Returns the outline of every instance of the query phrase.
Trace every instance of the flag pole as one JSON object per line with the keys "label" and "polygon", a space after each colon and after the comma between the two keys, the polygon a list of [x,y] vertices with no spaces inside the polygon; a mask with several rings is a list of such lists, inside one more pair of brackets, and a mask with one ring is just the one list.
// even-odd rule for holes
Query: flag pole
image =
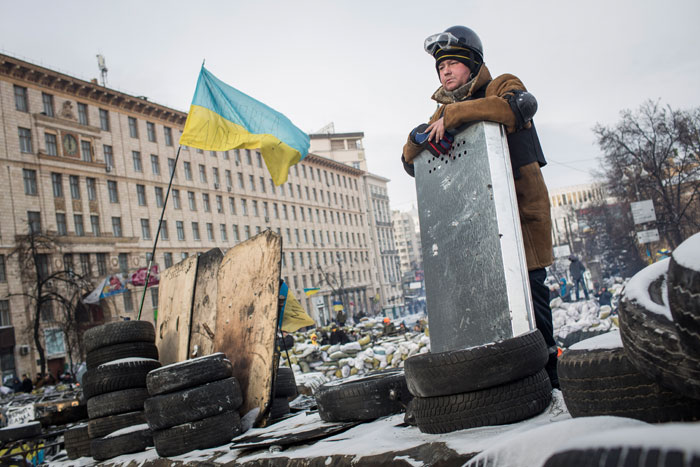
{"label": "flag pole", "polygon": [[151,270],[155,254],[160,232],[167,203],[178,161],[180,152],[182,146],[179,145],[171,173],[169,182],[161,213],[150,259],[148,263],[146,278],[143,292],[137,317],[137,320],[140,320],[151,273]]}

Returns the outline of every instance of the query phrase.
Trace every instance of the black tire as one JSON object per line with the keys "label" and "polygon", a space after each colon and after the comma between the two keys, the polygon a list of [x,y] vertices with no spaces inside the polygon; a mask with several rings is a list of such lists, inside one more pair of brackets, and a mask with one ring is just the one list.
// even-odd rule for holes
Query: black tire
{"label": "black tire", "polygon": [[92,370],[105,363],[126,358],[145,358],[158,360],[158,350],[155,344],[147,342],[128,342],[102,347],[94,350],[88,353],[86,359],[86,365],[88,370]]}
{"label": "black tire", "polygon": [[532,375],[540,371],[548,361],[548,353],[547,346],[539,330],[534,330],[522,335],[492,344],[445,352],[415,355],[405,361],[405,370],[408,387],[413,395],[421,397],[432,397],[470,392],[496,386]]}
{"label": "black tire", "polygon": [[277,377],[275,383],[275,388],[274,397],[277,398],[283,397],[285,398],[297,396],[297,389],[294,374],[292,369],[287,367],[280,367],[277,371]]}
{"label": "black tire", "polygon": [[661,386],[641,373],[630,363],[621,347],[612,349],[578,349],[565,351],[559,361],[558,370],[562,393],[569,412],[573,417],[608,415],[632,418],[652,423],[660,423],[674,421],[691,421],[700,420],[700,401],[685,397]]}
{"label": "black tire", "polygon": [[144,425],[144,429],[136,431],[132,431],[124,434],[111,437],[93,439],[91,443],[91,450],[92,456],[95,460],[102,461],[121,455],[144,451],[148,447],[153,445],[153,439],[151,431]]}
{"label": "black tire", "polygon": [[102,394],[131,388],[146,387],[146,376],[150,371],[162,366],[158,360],[145,360],[132,360],[113,362],[109,362],[91,370],[87,371],[83,377],[83,393],[87,399]]}
{"label": "black tire", "polygon": [[682,266],[672,257],[669,264],[668,275],[668,290],[669,306],[677,328],[682,347],[696,359],[700,361],[700,272]]}
{"label": "black tire", "polygon": [[685,396],[696,399],[700,399],[700,362],[687,353],[681,346],[677,331],[673,322],[663,315],[646,310],[638,302],[625,297],[620,303],[619,311],[620,331],[624,350],[631,363],[643,374],[668,388]]}
{"label": "black tire", "polygon": [[603,334],[607,333],[609,331],[597,330],[589,330],[587,331],[579,330],[572,333],[568,334],[565,338],[561,339],[561,347],[567,348],[581,341]]}
{"label": "black tire", "polygon": [[526,419],[545,411],[551,400],[552,392],[551,384],[546,371],[542,369],[537,373],[522,379],[499,386],[466,393],[426,398],[415,397],[412,404],[412,410],[417,425],[422,432],[434,434],[451,432],[458,430],[483,426],[507,424]]}
{"label": "black tire", "polygon": [[353,421],[372,420],[384,416],[405,411],[405,405],[413,398],[407,388],[404,372],[400,370],[391,370],[372,374],[353,380],[340,380],[325,384],[316,389],[315,398],[318,406],[320,417],[325,421]]}
{"label": "black tire", "polygon": [[682,451],[665,450],[658,448],[649,449],[642,447],[633,448],[621,447],[612,448],[607,447],[603,448],[567,450],[554,454],[545,462],[544,467],[679,467],[700,465],[700,456],[694,455],[687,455]]}
{"label": "black tire", "polygon": [[68,458],[71,459],[77,459],[81,457],[91,457],[91,441],[88,432],[87,425],[82,425],[66,430],[64,433],[64,443]]}
{"label": "black tire", "polygon": [[290,408],[288,400],[284,397],[273,397],[269,413],[269,420],[275,420],[280,418],[290,413]]}
{"label": "black tire", "polygon": [[41,424],[37,421],[33,421],[25,424],[0,428],[0,442],[6,442],[32,438],[41,434]]}
{"label": "black tire", "polygon": [[90,438],[100,438],[120,429],[130,426],[139,425],[147,422],[143,411],[133,411],[135,412],[130,412],[102,417],[89,420],[87,426]]}
{"label": "black tire", "polygon": [[153,432],[153,436],[156,450],[159,456],[164,457],[177,456],[194,450],[211,448],[228,443],[241,432],[241,423],[237,411],[229,411],[218,415],[210,417],[194,422],[179,425]]}
{"label": "black tire", "polygon": [[231,363],[222,352],[210,355],[166,366],[150,373],[147,378],[146,382],[149,392],[152,396],[169,393],[232,377],[233,372]]}
{"label": "black tire", "polygon": [[237,410],[242,403],[242,397],[240,387],[236,379],[232,377],[200,386],[166,394],[157,395],[146,400],[144,407],[147,421],[152,430],[161,430],[189,422],[193,422],[219,414],[223,412]]}
{"label": "black tire", "polygon": [[145,321],[119,321],[106,324],[89,329],[83,334],[83,344],[86,352],[89,353],[96,349],[121,343],[130,342],[142,342],[155,343],[155,330],[152,323]]}
{"label": "black tire", "polygon": [[148,393],[146,388],[132,388],[99,395],[95,396],[88,400],[88,414],[90,419],[95,419],[112,415],[143,410],[144,402],[148,397]]}

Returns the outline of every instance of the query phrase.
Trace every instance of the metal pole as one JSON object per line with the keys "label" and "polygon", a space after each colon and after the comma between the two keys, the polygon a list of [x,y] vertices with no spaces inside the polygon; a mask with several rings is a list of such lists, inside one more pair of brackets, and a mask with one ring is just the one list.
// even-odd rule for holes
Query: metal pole
{"label": "metal pole", "polygon": [[148,263],[147,272],[144,288],[137,317],[137,320],[140,320],[150,277],[152,264],[154,259],[159,236],[167,203],[178,161],[181,148],[179,145],[171,173],[169,182],[161,213],[150,259]]}

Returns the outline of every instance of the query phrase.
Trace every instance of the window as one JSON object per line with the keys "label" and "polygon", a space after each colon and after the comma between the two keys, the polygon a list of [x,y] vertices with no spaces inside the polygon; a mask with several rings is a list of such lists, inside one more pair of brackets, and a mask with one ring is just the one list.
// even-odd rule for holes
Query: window
{"label": "window", "polygon": [[75,232],[77,236],[84,236],[85,234],[84,227],[83,218],[82,214],[74,214],[74,218]]}
{"label": "window", "polygon": [[69,272],[73,272],[74,270],[73,255],[70,253],[68,253],[63,255],[63,261],[64,271]]}
{"label": "window", "polygon": [[123,300],[125,312],[130,313],[134,312],[133,304],[132,293],[131,289],[126,289],[126,291],[122,294],[123,296]]}
{"label": "window", "polygon": [[137,151],[132,151],[132,153],[133,167],[135,172],[141,172],[143,171],[142,166],[141,154]]}
{"label": "window", "polygon": [[7,280],[6,272],[5,257],[4,255],[0,255],[0,282],[6,282]]}
{"label": "window", "polygon": [[36,171],[29,169],[23,169],[23,175],[25,194],[28,195],[37,195],[37,186]]}
{"label": "window", "polygon": [[245,149],[246,159],[248,165],[252,165],[252,161],[251,152],[249,149]]}
{"label": "window", "polygon": [[55,134],[49,133],[45,133],[45,137],[46,151],[47,155],[53,156],[57,156],[57,139]]}
{"label": "window", "polygon": [[137,184],[136,186],[137,192],[138,203],[140,206],[144,206],[147,204],[145,191],[145,187],[146,186]]}
{"label": "window", "polygon": [[266,192],[265,183],[264,177],[260,176],[259,179],[261,190],[264,194]]}
{"label": "window", "polygon": [[244,225],[244,234],[246,239],[248,239],[251,237],[251,233],[250,226],[246,225],[245,227]]}
{"label": "window", "polygon": [[108,145],[103,145],[104,160],[106,166],[111,168],[115,166],[114,161],[113,153],[113,149],[112,146]]}
{"label": "window", "polygon": [[177,189],[173,189],[172,192],[173,201],[173,205],[174,209],[181,209],[180,195],[180,191]]}
{"label": "window", "polygon": [[214,239],[213,228],[213,224],[211,223],[207,223],[206,226],[206,228],[208,240],[213,241]]}
{"label": "window", "polygon": [[79,200],[80,198],[80,193],[79,180],[78,176],[73,175],[69,175],[69,182],[72,200],[73,199]]}
{"label": "window", "polygon": [[14,89],[16,109],[19,111],[28,112],[28,107],[27,88],[15,85],[14,84]]}
{"label": "window", "polygon": [[195,196],[194,192],[188,191],[188,197],[189,207],[191,211],[196,211],[196,205]]}
{"label": "window", "polygon": [[210,154],[211,156],[216,158],[217,156],[217,155],[216,151],[210,151]]}
{"label": "window", "polygon": [[78,102],[77,104],[78,116],[79,123],[83,125],[87,125],[89,124],[88,117],[88,113],[87,104],[82,103]]}
{"label": "window", "polygon": [[165,145],[168,146],[172,146],[173,144],[172,135],[172,131],[170,127],[164,127],[164,135]]}
{"label": "window", "polygon": [[[0,300],[0,326],[10,326],[11,324],[10,317],[9,300]],[[7,368],[3,359],[3,363],[2,368]]]}
{"label": "window", "polygon": [[148,219],[140,219],[142,234],[142,239],[147,240],[151,238],[150,228],[150,224]]}
{"label": "window", "polygon": [[27,214],[29,233],[32,234],[41,233],[41,225],[40,212],[36,211],[28,211]]}
{"label": "window", "polygon": [[193,238],[195,241],[199,241],[200,239],[199,225],[198,222],[192,222],[191,224],[193,236]]}
{"label": "window", "polygon": [[241,205],[242,215],[247,216],[248,214],[247,206],[247,202],[245,199],[241,199]]}
{"label": "window", "polygon": [[260,152],[256,151],[257,166],[260,168],[262,168],[263,167],[262,162],[262,158]]}
{"label": "window", "polygon": [[[169,174],[171,177],[175,171],[175,159],[171,158],[168,158],[168,162]],[[173,176],[176,178],[176,175]]]}
{"label": "window", "polygon": [[249,181],[251,189],[251,191],[256,191],[255,180],[254,176],[253,175],[249,175]]}
{"label": "window", "polygon": [[32,148],[31,131],[26,128],[19,127],[18,129],[20,150],[23,153],[33,153]]}
{"label": "window", "polygon": [[204,165],[200,164],[199,167],[200,181],[203,183],[207,183],[206,168]]}
{"label": "window", "polygon": [[252,204],[253,216],[258,217],[259,217],[258,205],[258,201],[256,200],[252,200]]}
{"label": "window", "polygon": [[98,276],[101,276],[106,275],[107,271],[107,266],[106,262],[107,258],[107,254],[105,253],[97,253],[96,255],[97,271]]}
{"label": "window", "polygon": [[161,223],[160,228],[160,237],[164,240],[169,240],[169,237],[167,225],[167,221],[163,220]]}
{"label": "window", "polygon": [[160,172],[159,157],[156,155],[151,154],[150,158],[151,158],[152,173],[155,175],[160,175]]}
{"label": "window", "polygon": [[239,149],[235,149],[234,152],[234,154],[236,165],[239,165],[241,161],[240,156],[240,151]]}
{"label": "window", "polygon": [[147,136],[149,141],[151,142],[155,142],[156,140],[155,129],[155,125],[151,122],[146,122],[147,128]]}
{"label": "window", "polygon": [[183,241],[185,240],[184,225],[182,221],[176,221],[176,228],[178,240]]}
{"label": "window", "polygon": [[237,174],[237,179],[239,188],[244,189],[243,173],[239,172]]}
{"label": "window", "polygon": [[223,205],[222,196],[220,195],[216,195],[216,202],[217,212],[219,213],[223,213]]}
{"label": "window", "polygon": [[181,260],[184,260],[188,258],[189,254],[188,252],[182,252],[181,255]]}
{"label": "window", "polygon": [[92,162],[92,154],[91,145],[89,141],[83,141],[85,140],[81,141],[81,146],[82,160],[88,162]]}
{"label": "window", "polygon": [[161,187],[156,187],[154,188],[155,192],[156,206],[158,207],[162,207],[163,205],[163,188]]}
{"label": "window", "polygon": [[129,272],[128,271],[128,253],[119,253],[118,257],[119,271],[123,273]]}
{"label": "window", "polygon": [[154,308],[158,306],[158,296],[159,290],[158,292],[158,287],[152,287],[150,290],[152,305]]}
{"label": "window", "polygon": [[215,167],[213,167],[212,170],[214,181],[215,184],[218,185],[220,184],[219,170]]}
{"label": "window", "polygon": [[103,109],[99,109],[100,125],[101,129],[105,131],[110,131],[110,124],[109,113],[107,110]]}
{"label": "window", "polygon": [[231,171],[229,170],[225,170],[225,177],[227,188],[230,190],[232,186],[232,178]]}
{"label": "window", "polygon": [[136,118],[132,117],[128,117],[128,121],[130,137],[134,138],[138,138],[138,133],[137,122]]}
{"label": "window", "polygon": [[173,260],[172,253],[168,252],[165,252],[164,255],[164,265],[166,269],[172,266],[173,264]]}
{"label": "window", "polygon": [[90,177],[86,178],[86,185],[88,197],[89,202],[90,201],[95,201],[96,199],[96,179],[94,178]]}
{"label": "window", "polygon": [[109,199],[111,203],[118,203],[119,201],[117,182],[112,180],[108,180],[107,183],[108,189]]}
{"label": "window", "polygon": [[232,197],[229,197],[229,206],[231,214],[236,214],[235,201],[236,200]]}
{"label": "window", "polygon": [[123,235],[122,228],[122,224],[121,217],[112,217],[112,228],[113,236],[116,237],[122,237]]}
{"label": "window", "polygon": [[90,215],[91,227],[93,236],[100,236],[99,216],[95,215]]}
{"label": "window", "polygon": [[220,224],[220,232],[221,240],[224,241],[228,241],[227,234],[226,225],[224,224]]}
{"label": "window", "polygon": [[186,180],[192,180],[192,174],[191,167],[191,163],[187,161],[184,161],[183,164],[185,175]]}
{"label": "window", "polygon": [[64,213],[56,213],[57,234],[60,236],[64,236],[67,235],[67,232],[66,217]]}
{"label": "window", "polygon": [[90,256],[86,253],[81,253],[80,256],[81,271],[84,276],[90,276],[91,274]]}
{"label": "window", "polygon": [[44,114],[49,117],[54,117],[55,114],[54,109],[54,96],[50,94],[44,93],[42,91],[42,96],[43,110]]}
{"label": "window", "polygon": [[205,193],[203,194],[202,195],[203,203],[203,207],[205,212],[210,212],[210,201],[209,194]]}
{"label": "window", "polygon": [[241,241],[240,240],[240,239],[238,227],[235,223],[233,226],[233,237],[235,242]]}

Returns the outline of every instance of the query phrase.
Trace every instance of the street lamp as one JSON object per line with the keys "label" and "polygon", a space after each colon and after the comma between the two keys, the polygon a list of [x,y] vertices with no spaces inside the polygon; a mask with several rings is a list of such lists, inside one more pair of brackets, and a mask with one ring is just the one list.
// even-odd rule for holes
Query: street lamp
{"label": "street lamp", "polygon": [[[343,260],[341,253],[338,250],[336,253],[336,261],[339,267],[340,281],[340,288],[339,292],[341,303],[343,307],[343,311],[348,309],[346,305],[344,283],[342,266]],[[346,311],[346,319],[350,317]]]}

